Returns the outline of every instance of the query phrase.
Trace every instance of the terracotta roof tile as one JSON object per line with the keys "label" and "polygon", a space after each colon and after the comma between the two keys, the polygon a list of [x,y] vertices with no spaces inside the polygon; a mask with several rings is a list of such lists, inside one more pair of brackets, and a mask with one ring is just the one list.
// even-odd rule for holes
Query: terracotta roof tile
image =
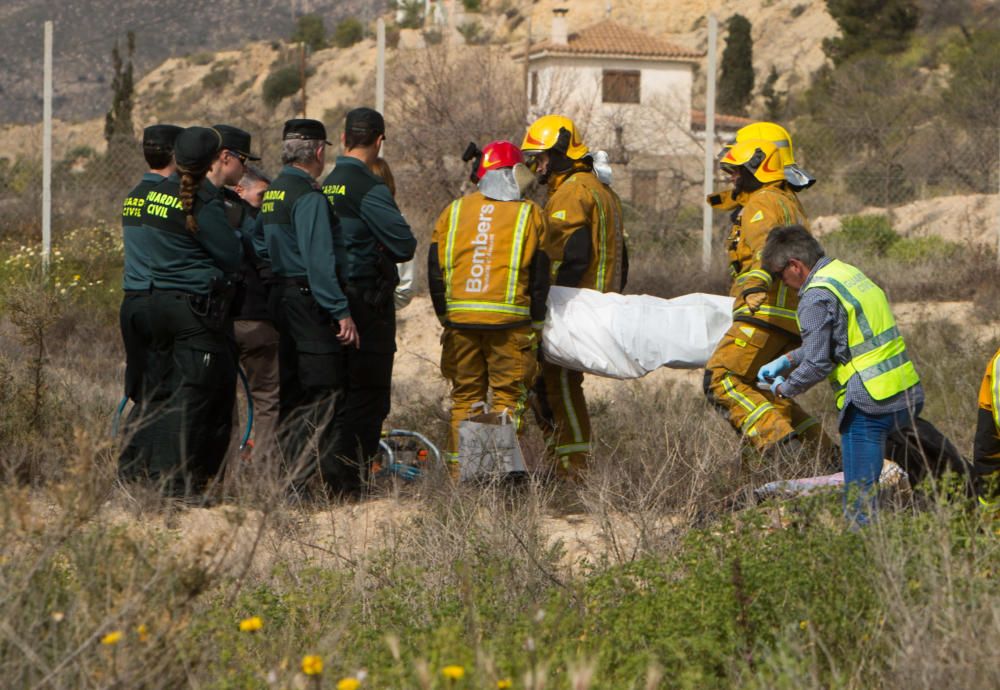
{"label": "terracotta roof tile", "polygon": [[[739,116],[717,113],[715,115],[716,126],[722,128],[735,130],[757,121],[753,119]],[[691,121],[692,129],[697,130],[704,130],[706,125],[706,112],[699,110],[691,110]]]}
{"label": "terracotta roof tile", "polygon": [[[565,55],[607,55],[652,58],[671,58],[677,60],[694,61],[703,57],[703,53],[678,46],[627,27],[611,20],[606,20],[568,35],[567,45],[554,44],[548,39],[532,45],[530,51],[532,56],[542,53]],[[523,48],[518,54],[523,57]]]}

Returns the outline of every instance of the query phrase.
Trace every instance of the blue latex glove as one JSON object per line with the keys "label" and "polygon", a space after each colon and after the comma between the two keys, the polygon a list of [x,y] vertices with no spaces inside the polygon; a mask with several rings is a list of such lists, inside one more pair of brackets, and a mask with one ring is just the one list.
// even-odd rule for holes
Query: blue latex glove
{"label": "blue latex glove", "polygon": [[762,366],[758,372],[757,377],[759,381],[767,382],[776,379],[782,373],[791,368],[791,362],[786,354]]}
{"label": "blue latex glove", "polygon": [[778,397],[782,397],[778,390],[780,385],[785,382],[785,378],[779,375],[774,378],[774,379],[770,386],[770,389],[773,394]]}

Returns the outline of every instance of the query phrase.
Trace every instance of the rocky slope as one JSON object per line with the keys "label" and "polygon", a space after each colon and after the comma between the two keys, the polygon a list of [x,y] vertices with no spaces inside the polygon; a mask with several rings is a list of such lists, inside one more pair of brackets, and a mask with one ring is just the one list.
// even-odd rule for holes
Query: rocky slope
{"label": "rocky slope", "polygon": [[249,41],[281,39],[291,35],[297,14],[311,13],[324,15],[328,31],[343,17],[356,16],[368,21],[386,7],[386,0],[216,0],[210,4],[194,0],[162,0],[152,3],[142,0],[65,0],[60,2],[32,0],[4,0],[0,8],[0,123],[25,123],[40,120],[42,112],[43,48],[43,24],[46,19],[54,21],[54,117],[71,121],[87,119],[102,115],[110,98],[111,50],[117,40],[123,47],[128,30],[136,33],[135,67],[140,77],[170,57],[237,47]]}

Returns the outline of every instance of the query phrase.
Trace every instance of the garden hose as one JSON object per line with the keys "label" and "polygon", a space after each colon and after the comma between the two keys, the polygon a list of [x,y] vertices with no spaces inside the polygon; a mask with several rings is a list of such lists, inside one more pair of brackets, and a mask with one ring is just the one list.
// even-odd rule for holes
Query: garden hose
{"label": "garden hose", "polygon": [[[248,379],[242,367],[237,367],[238,374],[245,392],[247,403],[247,420],[245,430],[240,445],[240,450],[244,450],[248,443],[251,435],[253,423],[253,402]],[[126,394],[122,399],[117,407],[112,426],[112,437],[117,437],[119,430],[121,417],[130,399]]]}

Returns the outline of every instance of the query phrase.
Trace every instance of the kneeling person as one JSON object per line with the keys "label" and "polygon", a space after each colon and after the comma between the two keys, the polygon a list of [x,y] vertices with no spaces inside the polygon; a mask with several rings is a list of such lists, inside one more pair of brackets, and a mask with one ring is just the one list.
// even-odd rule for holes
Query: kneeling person
{"label": "kneeling person", "polygon": [[452,408],[447,450],[452,476],[457,476],[458,428],[476,403],[486,402],[488,391],[492,391],[492,412],[509,414],[520,433],[528,394],[537,374],[538,330],[544,320],[549,283],[549,261],[540,244],[546,224],[539,205],[524,199],[515,174],[516,166],[523,166],[522,152],[512,143],[499,140],[485,146],[478,172],[478,190],[449,204],[436,223],[428,256],[428,278],[435,311],[445,327],[440,369],[452,386]]}
{"label": "kneeling person", "polygon": [[[797,315],[801,330],[802,346],[762,366],[757,379],[769,383],[771,392],[778,398],[793,398],[828,376],[836,393],[842,444],[847,519],[860,525],[869,521],[874,512],[875,493],[885,454],[886,439],[891,430],[911,426],[923,405],[924,394],[918,375],[910,359],[884,292],[858,269],[839,260],[827,258],[821,245],[803,226],[793,225],[772,229],[762,252],[762,267],[799,293]],[[847,494],[859,493],[847,506]],[[781,375],[791,370],[786,379]]]}

